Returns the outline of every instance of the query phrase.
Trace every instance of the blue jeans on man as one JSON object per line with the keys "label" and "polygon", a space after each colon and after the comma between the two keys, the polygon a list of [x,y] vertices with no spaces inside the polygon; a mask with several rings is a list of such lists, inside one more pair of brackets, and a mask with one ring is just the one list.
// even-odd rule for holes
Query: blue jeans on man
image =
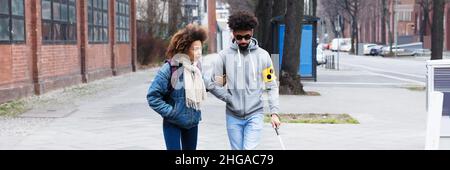
{"label": "blue jeans on man", "polygon": [[227,120],[227,129],[228,135],[232,150],[253,150],[257,147],[260,142],[264,123],[264,114],[257,114],[247,119],[239,119],[233,116],[227,114],[226,118]]}

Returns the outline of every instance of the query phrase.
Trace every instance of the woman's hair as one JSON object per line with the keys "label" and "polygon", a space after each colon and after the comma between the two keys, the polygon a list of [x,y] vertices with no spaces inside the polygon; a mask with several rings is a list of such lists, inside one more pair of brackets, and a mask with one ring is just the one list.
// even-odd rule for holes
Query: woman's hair
{"label": "woman's hair", "polygon": [[184,28],[176,33],[172,38],[169,45],[168,49],[166,53],[166,57],[169,59],[180,53],[187,54],[192,43],[196,41],[201,41],[203,44],[207,39],[207,31],[198,25],[190,24]]}
{"label": "woman's hair", "polygon": [[229,18],[228,24],[231,30],[236,31],[242,31],[251,30],[257,27],[258,25],[258,19],[251,13],[244,11],[239,11],[239,12],[232,14]]}

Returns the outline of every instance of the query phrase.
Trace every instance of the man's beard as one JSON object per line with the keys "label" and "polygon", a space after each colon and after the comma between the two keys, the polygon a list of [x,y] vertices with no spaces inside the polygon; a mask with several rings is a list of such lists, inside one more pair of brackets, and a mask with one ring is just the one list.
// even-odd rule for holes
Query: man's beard
{"label": "man's beard", "polygon": [[244,45],[246,46],[240,45],[239,44],[239,48],[241,51],[245,51],[249,48],[249,44]]}

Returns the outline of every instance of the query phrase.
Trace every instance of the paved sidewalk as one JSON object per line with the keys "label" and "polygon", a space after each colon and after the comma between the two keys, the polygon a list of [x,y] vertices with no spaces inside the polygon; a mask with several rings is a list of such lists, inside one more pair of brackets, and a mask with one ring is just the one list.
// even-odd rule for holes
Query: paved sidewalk
{"label": "paved sidewalk", "polygon": [[[78,97],[69,105],[62,105],[56,108],[54,114],[43,114],[39,112],[43,109],[35,109],[16,119],[0,118],[0,149],[60,149],[75,150],[84,149],[107,150],[161,150],[165,148],[162,132],[162,118],[148,107],[146,101],[146,92],[156,70],[152,69],[96,82],[96,85],[108,85],[92,95]],[[281,110],[285,113],[347,113],[359,120],[362,124],[356,125],[321,125],[299,124],[284,124],[280,131],[287,149],[297,150],[336,149],[340,150],[379,149],[408,149],[419,150],[424,149],[426,116],[425,107],[425,91],[412,91],[407,89],[382,86],[378,87],[334,86],[333,84],[321,85],[312,82],[306,84],[305,90],[319,92],[321,96],[312,97],[302,96],[281,96]],[[203,110],[203,121],[200,126],[198,149],[203,150],[230,150],[225,125],[224,103],[210,96]],[[258,148],[262,150],[277,150],[281,148],[274,131],[269,124],[265,124],[262,143]],[[321,69],[320,73],[329,79],[328,83],[342,75],[334,72]],[[364,74],[356,70],[348,69],[345,75]],[[391,81],[382,77],[376,77],[381,81],[388,83],[400,83]],[[60,92],[55,92],[57,97]]]}

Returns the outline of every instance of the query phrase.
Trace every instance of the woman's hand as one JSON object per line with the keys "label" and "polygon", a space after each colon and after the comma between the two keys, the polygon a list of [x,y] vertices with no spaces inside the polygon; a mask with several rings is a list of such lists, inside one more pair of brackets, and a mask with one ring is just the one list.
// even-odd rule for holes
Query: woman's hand
{"label": "woman's hand", "polygon": [[279,128],[281,126],[281,122],[279,116],[277,114],[273,114],[271,115],[271,119],[272,127],[275,128]]}

